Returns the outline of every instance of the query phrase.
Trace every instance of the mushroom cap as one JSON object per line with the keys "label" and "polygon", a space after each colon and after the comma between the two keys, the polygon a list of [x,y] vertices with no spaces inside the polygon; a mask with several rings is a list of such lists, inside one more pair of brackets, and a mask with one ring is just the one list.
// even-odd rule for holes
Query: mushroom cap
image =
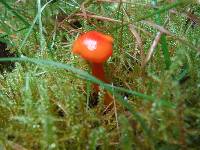
{"label": "mushroom cap", "polygon": [[106,61],[112,54],[113,50],[113,39],[111,36],[103,34],[99,32],[95,31],[90,31],[81,35],[77,38],[73,44],[72,48],[72,52],[79,55],[88,61],[92,63],[102,63]]}

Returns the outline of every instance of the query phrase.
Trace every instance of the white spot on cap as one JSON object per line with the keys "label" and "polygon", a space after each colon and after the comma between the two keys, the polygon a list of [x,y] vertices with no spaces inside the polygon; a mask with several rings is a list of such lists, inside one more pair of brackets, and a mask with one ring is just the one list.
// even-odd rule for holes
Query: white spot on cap
{"label": "white spot on cap", "polygon": [[86,47],[91,51],[92,51],[96,50],[97,46],[97,42],[94,40],[89,39],[85,39],[84,42],[83,42]]}

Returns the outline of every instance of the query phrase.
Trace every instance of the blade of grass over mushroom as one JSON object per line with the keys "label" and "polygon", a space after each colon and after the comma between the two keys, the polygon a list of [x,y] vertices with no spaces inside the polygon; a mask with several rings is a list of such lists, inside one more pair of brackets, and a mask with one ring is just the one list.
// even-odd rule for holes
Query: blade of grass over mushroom
{"label": "blade of grass over mushroom", "polygon": [[[164,34],[163,34],[161,36],[161,45],[164,57],[164,61],[166,66],[166,69],[169,69],[171,63],[170,56],[168,48],[166,39],[166,35]],[[160,25],[162,24],[161,21],[161,17],[159,13],[158,13],[154,16],[156,16],[156,23]],[[157,0],[153,0],[151,1],[154,8],[155,7],[157,6]]]}
{"label": "blade of grass over mushroom", "polygon": [[27,26],[30,26],[29,22],[23,17],[18,13],[8,4],[7,4],[5,0],[1,0],[0,2],[9,10],[17,17]]}
{"label": "blade of grass over mushroom", "polygon": [[107,84],[91,75],[87,72],[80,69],[78,69],[70,65],[48,60],[39,59],[24,57],[26,56],[22,56],[21,58],[12,57],[8,58],[0,58],[0,62],[7,61],[13,61],[30,62],[42,66],[53,67],[57,69],[64,69],[69,71],[77,75],[81,78],[94,83],[98,84],[107,90],[109,90],[111,93],[114,89],[115,90],[119,92],[124,92],[129,94],[135,96],[139,97],[146,101],[156,102],[160,105],[172,108],[176,107],[172,103],[166,100],[158,98],[154,96],[150,96],[142,93],[127,89],[119,87],[114,86],[110,84]]}
{"label": "blade of grass over mushroom", "polygon": [[176,7],[190,2],[191,1],[184,0],[180,0],[178,1],[177,1],[165,6],[154,12],[140,18],[136,19],[136,21],[139,21],[137,22],[144,20],[148,18],[150,18],[156,15],[156,14],[160,14],[165,12],[171,9]]}
{"label": "blade of grass over mushroom", "polygon": [[112,87],[117,91],[126,93],[132,95],[142,98],[146,101],[149,101],[147,100],[154,102],[157,100],[157,104],[171,108],[175,108],[175,105],[168,101],[164,99],[160,99],[155,97],[156,96],[150,96],[142,93],[127,89],[119,87],[112,86],[109,84],[104,84],[103,86],[108,89],[111,87]]}

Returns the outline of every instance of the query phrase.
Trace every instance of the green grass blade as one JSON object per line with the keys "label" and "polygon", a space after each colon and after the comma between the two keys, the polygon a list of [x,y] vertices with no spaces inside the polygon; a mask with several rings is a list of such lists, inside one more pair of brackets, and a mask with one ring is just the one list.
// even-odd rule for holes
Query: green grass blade
{"label": "green grass blade", "polygon": [[158,10],[154,12],[142,17],[137,19],[136,21],[139,21],[144,20],[151,17],[155,16],[156,14],[160,14],[165,12],[171,9],[186,3],[188,3],[188,1],[186,0],[179,0],[177,1],[172,3],[168,5],[164,6]]}
{"label": "green grass blade", "polygon": [[[169,68],[171,64],[170,56],[169,51],[167,44],[166,35],[164,34],[162,35],[161,36],[161,45],[164,57],[164,61],[166,66],[166,69],[170,69]],[[156,17],[156,23],[160,25],[162,24],[161,19],[160,13],[158,13],[158,10],[156,14],[155,13]],[[157,5],[157,0],[152,0],[152,4],[155,8]]]}
{"label": "green grass blade", "polygon": [[30,25],[28,21],[25,21],[27,20],[18,13],[9,5],[7,4],[5,0],[1,0],[0,2],[8,9],[17,17],[27,26],[31,26]]}
{"label": "green grass blade", "polygon": [[25,57],[20,57],[22,58],[0,58],[0,62],[3,61],[12,61],[27,62],[31,62],[40,65],[48,67],[53,67],[57,69],[65,69],[74,73],[75,74],[79,75],[80,77],[84,79],[98,84],[103,87],[107,90],[114,94],[117,99],[118,102],[130,111],[134,118],[134,119],[138,121],[142,128],[146,136],[152,144],[152,142],[153,136],[152,136],[150,128],[149,129],[145,121],[139,113],[134,110],[133,106],[129,104],[129,102],[123,99],[123,97],[118,94],[118,91],[123,92],[127,92],[130,94],[132,94],[141,98],[150,98],[152,101],[153,99],[156,100],[151,96],[150,96],[137,92],[122,88],[119,88],[112,85],[103,83],[101,80],[99,80],[88,73],[79,69],[75,68],[74,67],[67,64],[64,64],[52,61],[37,59]]}
{"label": "green grass blade", "polygon": [[10,33],[6,33],[1,35],[0,38],[3,38],[10,35],[15,34],[23,30],[27,29],[27,27],[23,27],[23,28],[17,30]]}
{"label": "green grass blade", "polygon": [[64,69],[69,71],[73,73],[79,77],[88,81],[98,84],[102,87],[111,92],[114,90],[117,92],[124,92],[134,96],[136,96],[143,99],[143,100],[148,101],[154,102],[159,105],[173,108],[176,107],[172,103],[166,100],[158,98],[154,96],[150,96],[142,93],[127,89],[119,87],[114,86],[110,84],[107,84],[91,75],[87,72],[80,69],[78,69],[72,66],[67,64],[63,64],[58,62],[47,60],[38,59],[25,57],[24,56],[20,58],[13,57],[9,58],[0,58],[0,62],[7,61],[13,61],[30,62],[39,65],[48,67],[52,67],[58,69]]}
{"label": "green grass blade", "polygon": [[[34,19],[28,31],[25,36],[25,37],[22,42],[22,43],[19,48],[18,50],[21,55],[21,50],[26,42],[32,31],[37,20],[38,20],[39,15],[38,12]],[[51,0],[45,4],[41,9],[40,12],[41,10],[41,14],[42,12],[48,4],[49,4],[54,0]]]}
{"label": "green grass blade", "polygon": [[161,38],[161,44],[164,57],[165,65],[166,65],[166,69],[170,69],[169,68],[171,64],[171,62],[169,50],[167,45],[166,36],[167,35],[162,35]]}
{"label": "green grass blade", "polygon": [[39,29],[40,43],[40,49],[43,51],[45,48],[45,40],[43,34],[42,18],[41,13],[42,15],[41,5],[41,1],[39,0],[37,0],[38,14]]}

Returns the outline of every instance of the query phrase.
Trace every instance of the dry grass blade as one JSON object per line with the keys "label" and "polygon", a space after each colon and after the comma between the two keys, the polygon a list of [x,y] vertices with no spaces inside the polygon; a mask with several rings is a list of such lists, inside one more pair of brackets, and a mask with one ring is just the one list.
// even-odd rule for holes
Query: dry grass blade
{"label": "dry grass blade", "polygon": [[144,52],[143,43],[141,38],[139,34],[136,30],[134,25],[129,25],[129,29],[136,39],[137,44],[138,44],[140,50],[141,64],[142,68],[144,66],[144,62],[145,56]]}
{"label": "dry grass blade", "polygon": [[140,21],[143,23],[153,27],[153,28],[157,29],[162,32],[166,34],[171,35],[170,31],[169,31],[162,26],[159,25],[154,23],[155,22],[150,21],[142,20],[144,21]]}
{"label": "dry grass blade", "polygon": [[150,21],[141,21],[141,22],[150,26],[160,31],[161,32],[166,34],[170,36],[176,40],[180,41],[182,43],[185,45],[186,45],[191,48],[199,52],[200,52],[200,47],[198,47],[194,45],[193,45],[184,38],[179,37],[175,35],[163,27],[154,23]]}
{"label": "dry grass blade", "polygon": [[148,51],[148,52],[144,61],[144,67],[146,65],[151,58],[155,49],[157,46],[163,33],[162,32],[158,32],[151,46]]}
{"label": "dry grass blade", "polygon": [[87,14],[85,8],[85,3],[84,1],[81,5],[81,10],[85,19],[87,19]]}
{"label": "dry grass blade", "polygon": [[116,121],[116,126],[119,131],[119,129],[118,116],[118,114],[116,104],[115,98],[113,98],[114,110],[115,117]]}
{"label": "dry grass blade", "polygon": [[[113,22],[120,23],[122,22],[119,20],[117,20],[110,18],[102,16],[95,15],[87,14],[86,13],[87,18],[93,18],[105,21]],[[85,18],[85,14],[83,13],[78,13],[74,15],[77,16],[84,16]]]}

